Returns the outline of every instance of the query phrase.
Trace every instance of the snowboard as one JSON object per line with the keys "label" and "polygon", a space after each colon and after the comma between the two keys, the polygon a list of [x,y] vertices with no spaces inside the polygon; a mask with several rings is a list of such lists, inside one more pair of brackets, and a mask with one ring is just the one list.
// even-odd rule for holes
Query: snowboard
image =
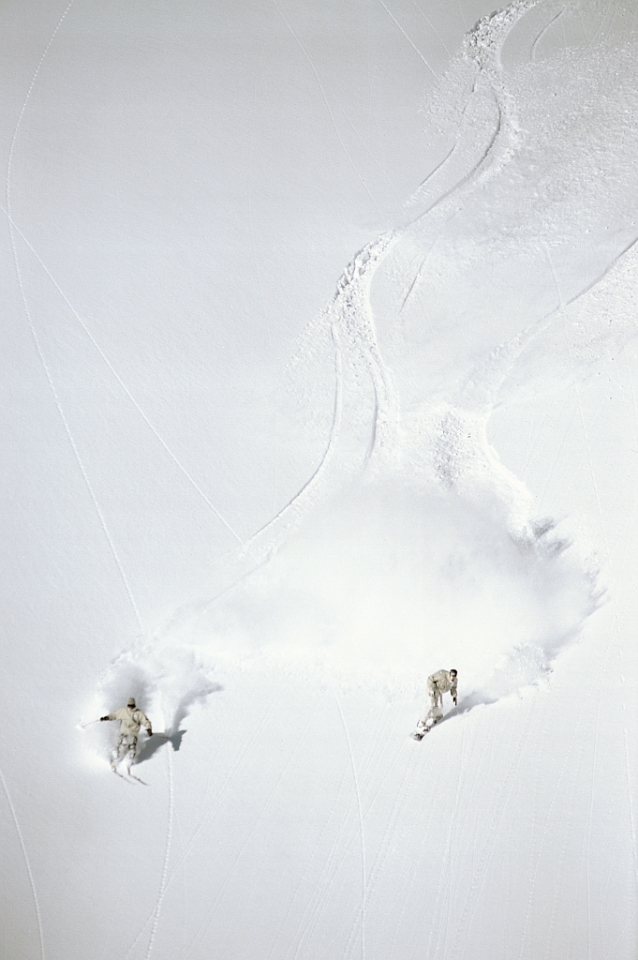
{"label": "snowboard", "polygon": [[418,742],[422,740],[428,732],[429,733],[433,728],[433,727],[441,723],[444,718],[442,716],[440,719],[433,722],[426,727],[418,727],[411,733],[411,737]]}

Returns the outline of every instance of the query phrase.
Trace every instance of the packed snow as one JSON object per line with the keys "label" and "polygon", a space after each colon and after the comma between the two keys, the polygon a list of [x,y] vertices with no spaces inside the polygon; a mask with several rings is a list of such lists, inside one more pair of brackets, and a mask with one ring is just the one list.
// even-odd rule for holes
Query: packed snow
{"label": "packed snow", "polygon": [[[636,579],[638,575],[638,126],[638,9],[631,0],[516,0],[495,12],[491,0],[363,0],[341,3],[43,0],[2,9],[4,348],[2,360],[4,689],[0,805],[3,841],[1,957],[7,960],[418,960],[635,960],[638,947]],[[118,729],[99,720],[132,697],[153,722],[154,737],[141,733],[132,776],[113,777],[108,763]],[[459,671],[459,705],[444,697],[444,721],[420,743],[409,737],[426,703],[427,675],[452,666]]]}

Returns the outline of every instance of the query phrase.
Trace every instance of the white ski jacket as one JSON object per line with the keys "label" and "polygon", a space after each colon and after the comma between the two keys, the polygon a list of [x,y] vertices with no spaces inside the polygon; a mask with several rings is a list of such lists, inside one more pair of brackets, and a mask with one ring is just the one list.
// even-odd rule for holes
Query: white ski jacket
{"label": "white ski jacket", "polygon": [[457,677],[453,677],[449,670],[441,669],[428,678],[428,687],[435,688],[441,693],[450,692],[454,701],[457,699]]}
{"label": "white ski jacket", "polygon": [[144,713],[137,708],[125,706],[108,715],[106,719],[120,721],[120,736],[137,736],[142,725],[150,736],[152,732],[152,727],[151,723]]}

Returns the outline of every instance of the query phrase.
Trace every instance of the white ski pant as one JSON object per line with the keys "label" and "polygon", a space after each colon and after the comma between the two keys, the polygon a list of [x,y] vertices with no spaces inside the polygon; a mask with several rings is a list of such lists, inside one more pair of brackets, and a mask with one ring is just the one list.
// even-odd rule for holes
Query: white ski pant
{"label": "white ski pant", "polygon": [[434,682],[428,679],[429,708],[424,714],[420,723],[427,726],[439,721],[443,718],[442,703],[442,693]]}
{"label": "white ski pant", "polygon": [[117,746],[112,752],[111,759],[113,765],[117,765],[126,757],[130,766],[135,757],[137,742],[137,736],[131,735],[120,735]]}

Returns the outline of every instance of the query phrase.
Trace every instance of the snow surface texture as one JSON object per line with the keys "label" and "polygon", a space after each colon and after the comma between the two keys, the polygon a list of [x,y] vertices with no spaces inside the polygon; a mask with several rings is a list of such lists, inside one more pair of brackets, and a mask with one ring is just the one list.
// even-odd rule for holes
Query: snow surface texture
{"label": "snow surface texture", "polygon": [[[32,724],[0,752],[6,863],[0,953],[7,958],[295,958],[634,959],[638,948],[636,832],[636,536],[638,200],[636,196],[638,12],[628,0],[517,0],[497,13],[477,0],[446,4],[223,5],[214,14],[205,3],[111,6],[43,1],[34,13],[7,7],[5,41],[21,45],[20,69],[7,83],[5,234],[7,329],[5,436],[8,470],[5,551],[6,730],[16,726],[8,705]],[[133,695],[165,738],[142,739],[137,768],[146,787],[109,776],[114,725],[88,723]],[[459,669],[459,704],[421,746],[407,737],[423,707],[426,676],[442,666]]]}

